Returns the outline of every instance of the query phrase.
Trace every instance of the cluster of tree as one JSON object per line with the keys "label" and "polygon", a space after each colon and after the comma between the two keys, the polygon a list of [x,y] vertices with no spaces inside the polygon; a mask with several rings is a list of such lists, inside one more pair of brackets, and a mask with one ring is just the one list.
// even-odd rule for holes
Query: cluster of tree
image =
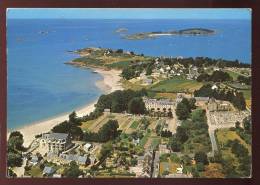
{"label": "cluster of tree", "polygon": [[73,162],[70,162],[69,167],[65,168],[64,172],[63,176],[64,174],[64,177],[72,178],[76,178],[80,176],[81,175],[83,175],[83,171],[79,169],[79,167],[75,161],[71,161]]}
{"label": "cluster of tree", "polygon": [[[142,113],[144,112],[144,108],[142,103],[143,103],[140,98],[147,95],[147,93],[145,89],[143,89],[139,91],[134,91],[129,89],[127,90],[121,90],[115,91],[107,95],[104,95],[100,96],[95,108],[101,112],[103,112],[104,109],[110,109],[111,112],[120,113],[124,111],[128,111],[131,113],[138,113],[136,114]],[[141,108],[135,106],[139,106],[140,104]],[[135,109],[136,107],[137,111],[133,109]]]}
{"label": "cluster of tree", "polygon": [[197,81],[199,82],[206,81],[221,82],[227,81],[231,81],[233,80],[231,76],[226,72],[222,71],[215,71],[210,75],[206,73],[204,73],[198,76]]}
{"label": "cluster of tree", "polygon": [[131,99],[128,104],[128,112],[134,114],[145,114],[146,112],[145,104],[144,103],[142,98],[140,97],[135,97]]}
{"label": "cluster of tree", "polygon": [[145,70],[147,74],[151,74],[154,67],[155,67],[152,62],[144,62],[136,61],[134,62],[133,63],[133,64],[123,69],[121,74],[124,79],[129,80],[136,77],[140,76],[141,73]]}
{"label": "cluster of tree", "polygon": [[22,166],[23,160],[22,156],[22,152],[26,150],[23,146],[23,141],[24,143],[23,136],[19,131],[15,131],[10,133],[9,138],[7,144],[7,166],[10,167],[18,167]]}
{"label": "cluster of tree", "polygon": [[67,120],[57,125],[52,128],[52,132],[59,133],[67,133],[71,135],[73,139],[77,140],[81,140],[83,136],[83,132],[81,128],[79,126],[81,125],[81,121],[77,116],[75,112],[73,112],[69,115],[69,119],[67,122]]}
{"label": "cluster of tree", "polygon": [[251,76],[249,77],[244,76],[240,75],[237,77],[237,81],[241,83],[245,83],[247,85],[251,85]]}
{"label": "cluster of tree", "polygon": [[[206,144],[208,144],[207,139],[205,136],[209,137],[208,136],[208,127],[207,122],[206,113],[204,109],[197,109],[192,112],[191,116],[191,120],[186,120],[182,122],[180,126],[177,127],[176,132],[171,138],[169,142],[169,144],[172,150],[176,152],[180,152],[183,148],[183,144],[189,140],[193,140],[192,141],[194,145],[196,140],[197,143],[201,143],[205,146],[204,142],[207,142]],[[204,140],[199,139],[204,136]]]}
{"label": "cluster of tree", "polygon": [[196,108],[195,104],[196,102],[195,98],[192,98],[188,100],[187,98],[183,98],[181,102],[179,103],[178,104],[176,108],[176,114],[178,118],[178,119],[182,120],[186,120],[189,116],[191,112],[191,110]]}
{"label": "cluster of tree", "polygon": [[[78,118],[77,118],[79,122],[87,121],[92,120],[97,118],[103,114],[104,109],[110,109],[111,112],[120,113],[124,111],[130,111],[130,113],[134,113],[141,114],[145,113],[145,108],[143,103],[144,102],[139,99],[132,100],[134,98],[139,98],[147,95],[147,90],[143,89],[139,91],[134,91],[129,89],[120,91],[122,90],[115,91],[109,94],[100,96],[96,105],[95,106],[95,110],[88,115]],[[137,108],[136,112],[135,107],[140,105],[141,106]],[[131,106],[130,104],[129,106],[130,102],[131,101]]]}
{"label": "cluster of tree", "polygon": [[105,143],[103,144],[98,157],[100,161],[102,161],[109,155],[110,155],[113,148],[112,143],[110,142]]}
{"label": "cluster of tree", "polygon": [[237,157],[239,162],[239,166],[235,169],[233,169],[237,171],[233,172],[235,171],[230,171],[234,174],[239,173],[239,176],[246,177],[250,176],[251,172],[251,156],[250,156],[247,148],[242,144],[241,144],[239,140],[235,139],[236,140],[230,140],[227,144],[227,146],[231,148],[231,152]]}
{"label": "cluster of tree", "polygon": [[212,86],[209,84],[204,84],[199,90],[195,90],[194,92],[194,96],[199,97],[213,97],[216,99],[228,101],[230,101],[234,106],[235,107],[240,110],[245,110],[246,108],[246,104],[245,99],[242,92],[239,92],[234,90],[216,89],[212,89]]}
{"label": "cluster of tree", "polygon": [[172,137],[172,132],[168,130],[162,130],[161,132],[161,136],[164,137],[169,137],[167,138]]}
{"label": "cluster of tree", "polygon": [[119,131],[117,130],[119,127],[117,120],[109,120],[108,122],[101,127],[97,133],[93,132],[85,132],[83,138],[83,140],[87,141],[96,142],[107,142],[107,141],[115,139],[118,135]]}
{"label": "cluster of tree", "polygon": [[[246,143],[251,145],[252,143],[252,131],[251,116],[247,116],[249,117],[244,118],[242,123],[243,125],[243,127],[241,127],[241,123],[237,121],[236,124],[235,129],[234,129],[236,132]],[[232,127],[231,130],[233,129]]]}

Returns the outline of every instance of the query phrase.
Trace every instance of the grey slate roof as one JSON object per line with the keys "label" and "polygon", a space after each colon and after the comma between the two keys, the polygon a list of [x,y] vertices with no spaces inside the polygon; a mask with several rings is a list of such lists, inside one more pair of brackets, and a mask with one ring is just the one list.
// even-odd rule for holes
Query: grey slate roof
{"label": "grey slate roof", "polygon": [[43,172],[43,174],[48,174],[48,175],[53,173],[56,171],[51,167],[45,166]]}
{"label": "grey slate roof", "polygon": [[45,134],[42,136],[46,139],[53,139],[60,140],[67,139],[68,138],[68,134],[64,133],[48,133],[50,134]]}

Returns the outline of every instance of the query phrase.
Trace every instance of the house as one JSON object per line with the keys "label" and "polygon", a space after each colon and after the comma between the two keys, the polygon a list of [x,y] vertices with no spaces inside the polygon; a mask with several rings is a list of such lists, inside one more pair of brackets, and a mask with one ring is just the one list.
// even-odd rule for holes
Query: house
{"label": "house", "polygon": [[60,159],[62,159],[64,163],[71,163],[69,162],[74,161],[79,165],[86,165],[87,161],[88,158],[86,156],[82,156],[70,154],[60,154]]}
{"label": "house", "polygon": [[214,84],[211,88],[213,90],[218,89],[218,86]]}
{"label": "house", "polygon": [[29,161],[30,164],[35,165],[37,164],[39,159],[38,156],[34,155],[30,158],[32,159]]}
{"label": "house", "polygon": [[53,174],[55,171],[56,170],[52,167],[45,166],[43,170],[43,174],[44,176],[48,176],[53,175]]}
{"label": "house", "polygon": [[176,169],[176,173],[179,174],[183,174],[183,165],[180,166],[180,167]]}
{"label": "house", "polygon": [[92,144],[88,143],[86,143],[83,147],[84,151],[88,152],[92,147]]}
{"label": "house", "polygon": [[136,145],[138,145],[140,141],[140,139],[138,137],[137,139],[133,139],[133,143]]}
{"label": "house", "polygon": [[109,109],[104,109],[104,113],[110,113],[112,111]]}
{"label": "house", "polygon": [[164,112],[165,111],[170,111],[174,110],[175,103],[172,101],[168,99],[161,99],[159,100],[155,99],[151,99],[144,97],[143,100],[145,104],[146,109],[148,110],[157,112],[158,111]]}
{"label": "house", "polygon": [[41,147],[47,148],[46,149],[46,150],[54,153],[59,153],[68,149],[72,146],[71,139],[69,135],[70,134],[62,133],[44,133],[46,134],[42,134],[42,139],[41,137],[40,143]]}
{"label": "house", "polygon": [[143,79],[143,85],[150,85],[154,82],[153,81],[152,79]]}
{"label": "house", "polygon": [[214,98],[210,98],[209,102],[208,103],[208,107],[207,107],[210,112],[217,111],[229,111],[233,108],[232,107],[229,102],[225,101],[218,101]]}
{"label": "house", "polygon": [[62,177],[61,174],[53,174],[53,178],[61,178]]}

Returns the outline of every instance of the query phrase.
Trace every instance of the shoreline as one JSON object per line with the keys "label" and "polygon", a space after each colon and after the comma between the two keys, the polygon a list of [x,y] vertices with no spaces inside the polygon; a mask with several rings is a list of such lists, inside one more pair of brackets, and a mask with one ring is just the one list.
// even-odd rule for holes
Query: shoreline
{"label": "shoreline", "polygon": [[[70,112],[62,113],[58,115],[42,120],[23,126],[20,128],[12,129],[8,129],[7,138],[7,140],[11,131],[19,131],[23,134],[24,140],[24,146],[27,147],[30,145],[35,138],[36,135],[46,132],[50,131],[54,126],[68,119],[69,114],[73,111],[73,110]],[[123,89],[120,83],[120,81],[121,77],[119,76],[120,72],[120,71],[112,69],[113,70],[105,70],[100,68],[96,68],[88,67],[90,69],[94,72],[96,72],[101,75],[103,79],[95,82],[95,85],[105,94],[107,94],[117,90],[121,90]],[[78,107],[74,109],[77,114],[78,118],[88,114],[94,110],[95,108],[95,104],[97,103],[98,99],[97,99],[92,102],[80,107]]]}

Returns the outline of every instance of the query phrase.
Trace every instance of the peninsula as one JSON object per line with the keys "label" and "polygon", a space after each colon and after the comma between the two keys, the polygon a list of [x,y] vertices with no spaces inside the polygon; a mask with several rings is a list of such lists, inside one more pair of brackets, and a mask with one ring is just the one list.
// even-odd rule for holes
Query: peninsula
{"label": "peninsula", "polygon": [[8,176],[51,177],[61,178],[65,177],[116,178],[200,178],[250,177],[251,171],[251,136],[252,131],[251,118],[251,65],[233,61],[200,57],[192,58],[185,58],[181,56],[171,57],[153,57],[119,49],[90,47],[68,52],[79,54],[78,58],[66,63],[81,68],[92,68],[104,76],[103,86],[109,87],[108,91],[99,97],[97,101],[90,105],[66,115],[22,129],[10,133],[8,141]]}

